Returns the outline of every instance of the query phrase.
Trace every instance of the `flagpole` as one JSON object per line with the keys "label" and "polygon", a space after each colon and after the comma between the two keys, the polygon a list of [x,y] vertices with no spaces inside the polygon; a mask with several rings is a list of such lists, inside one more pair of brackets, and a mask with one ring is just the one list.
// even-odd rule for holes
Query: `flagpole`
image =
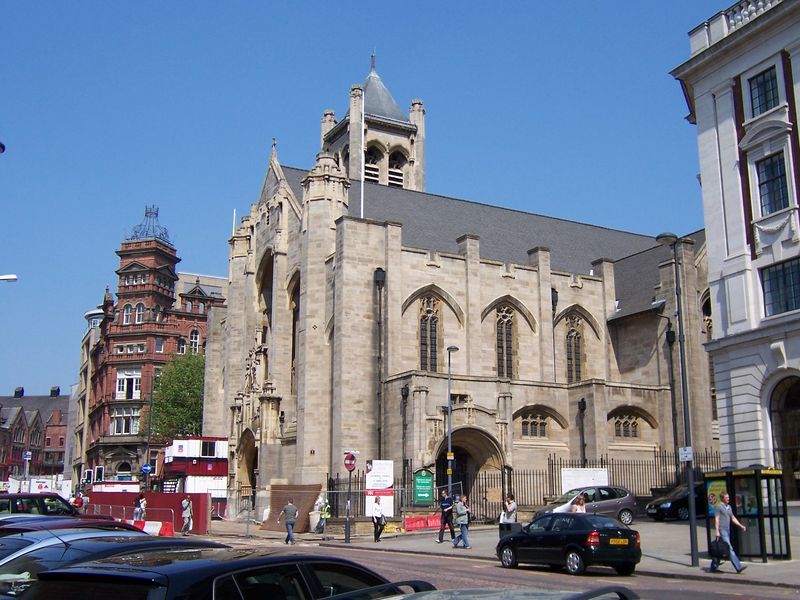
{"label": "flagpole", "polygon": [[364,190],[365,168],[366,155],[365,142],[365,89],[362,93],[361,120],[361,175],[360,208],[360,218],[364,219]]}

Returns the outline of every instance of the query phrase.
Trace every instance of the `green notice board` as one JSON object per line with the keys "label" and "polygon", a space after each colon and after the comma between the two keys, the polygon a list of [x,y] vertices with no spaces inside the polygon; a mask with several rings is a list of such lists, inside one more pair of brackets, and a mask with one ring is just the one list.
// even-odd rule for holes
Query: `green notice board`
{"label": "green notice board", "polygon": [[434,475],[432,471],[426,468],[417,469],[413,474],[413,487],[414,493],[413,500],[413,504],[419,506],[430,506],[434,505],[436,501],[434,491]]}

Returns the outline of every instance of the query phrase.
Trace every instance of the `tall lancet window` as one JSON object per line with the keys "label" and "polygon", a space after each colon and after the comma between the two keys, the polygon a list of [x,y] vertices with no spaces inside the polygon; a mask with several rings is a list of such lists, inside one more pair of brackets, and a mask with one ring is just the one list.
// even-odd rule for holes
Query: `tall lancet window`
{"label": "tall lancet window", "polygon": [[435,296],[426,296],[421,300],[419,329],[420,333],[420,369],[424,371],[429,371],[436,372],[438,369],[438,344],[440,332],[440,302]]}
{"label": "tall lancet window", "polygon": [[513,369],[514,350],[513,320],[514,312],[510,306],[503,306],[497,309],[496,334],[497,366],[497,373],[499,377],[513,378],[514,374]]}
{"label": "tall lancet window", "polygon": [[567,318],[568,329],[566,339],[567,383],[575,383],[582,381],[582,324],[580,318],[573,315]]}

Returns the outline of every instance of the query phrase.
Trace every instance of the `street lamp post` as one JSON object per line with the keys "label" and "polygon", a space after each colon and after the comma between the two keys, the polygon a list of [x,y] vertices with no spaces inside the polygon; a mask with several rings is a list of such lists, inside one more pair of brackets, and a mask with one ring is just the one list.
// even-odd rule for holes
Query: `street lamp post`
{"label": "street lamp post", "polygon": [[676,307],[677,313],[681,384],[684,424],[684,428],[687,477],[689,490],[690,545],[691,555],[691,563],[694,567],[699,566],[698,547],[696,525],[696,508],[693,454],[691,444],[691,430],[686,369],[684,326],[681,285],[680,264],[677,245],[679,241],[678,235],[666,231],[655,238],[660,244],[671,247],[673,255],[675,278]]}
{"label": "street lamp post", "polygon": [[448,417],[447,422],[447,437],[448,441],[447,460],[448,490],[448,497],[452,497],[452,483],[453,463],[452,440],[452,404],[451,387],[452,383],[451,370],[451,357],[452,353],[456,352],[460,349],[455,346],[447,346],[448,367],[447,390],[447,413]]}

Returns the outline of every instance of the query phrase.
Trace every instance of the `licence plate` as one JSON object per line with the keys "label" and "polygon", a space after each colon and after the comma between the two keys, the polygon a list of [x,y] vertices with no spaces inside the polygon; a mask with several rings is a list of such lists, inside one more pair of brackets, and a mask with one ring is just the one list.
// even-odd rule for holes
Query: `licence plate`
{"label": "licence plate", "polygon": [[610,538],[609,543],[611,545],[628,545],[629,541],[628,539],[624,538]]}

